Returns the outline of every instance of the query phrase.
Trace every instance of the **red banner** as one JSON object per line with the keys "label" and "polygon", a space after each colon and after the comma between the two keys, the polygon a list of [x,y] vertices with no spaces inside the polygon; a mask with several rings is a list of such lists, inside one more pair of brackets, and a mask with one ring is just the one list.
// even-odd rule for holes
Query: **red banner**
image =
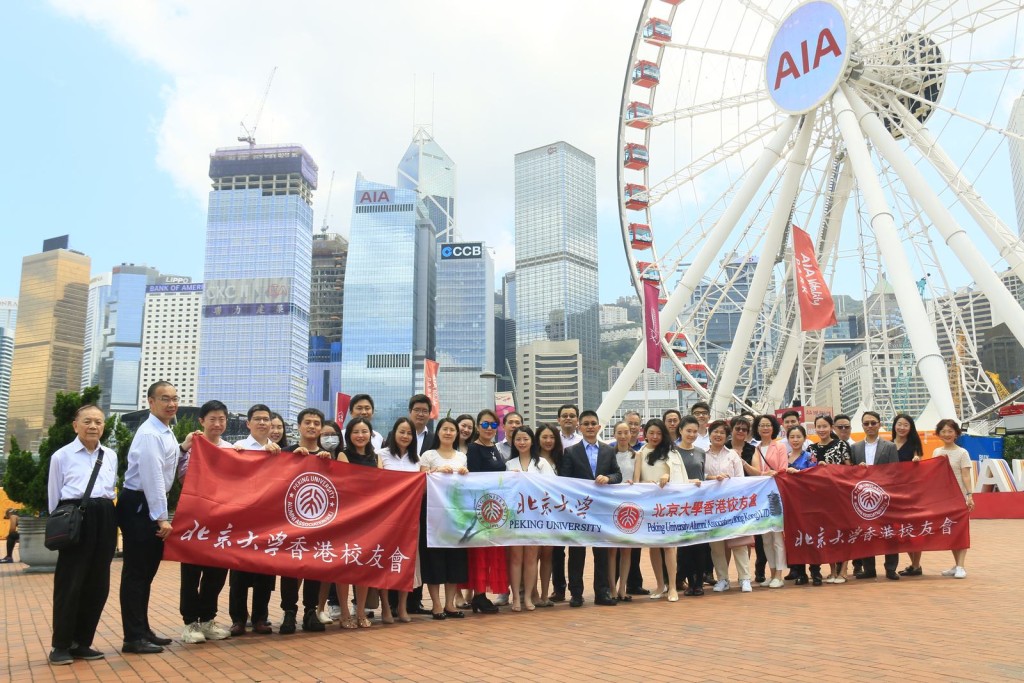
{"label": "red banner", "polygon": [[201,437],[194,441],[188,470],[165,549],[164,559],[261,573],[408,591],[413,588],[418,540],[419,512],[425,489],[424,475],[384,470],[284,452],[275,455],[254,451],[239,452],[215,447]]}
{"label": "red banner", "polygon": [[340,426],[345,424],[345,420],[351,403],[351,395],[340,392],[339,391],[336,395],[335,422]]}
{"label": "red banner", "polygon": [[661,365],[661,341],[659,306],[659,284],[646,280],[644,280],[644,327],[646,338],[646,368],[659,372]]}
{"label": "red banner", "polygon": [[874,466],[832,466],[816,467],[794,474],[781,474],[775,478],[782,497],[787,559],[791,564],[827,563],[901,552],[964,549],[969,547],[969,515],[965,501],[951,469],[943,457],[915,463],[899,463]]}
{"label": "red banner", "polygon": [[819,267],[812,241],[808,233],[793,225],[794,268],[796,275],[796,284],[799,304],[802,331],[821,330],[837,323],[833,299]]}
{"label": "red banner", "polygon": [[440,408],[439,393],[437,379],[439,365],[436,361],[429,359],[424,359],[424,393],[431,401],[432,405],[430,419],[438,419],[440,412]]}

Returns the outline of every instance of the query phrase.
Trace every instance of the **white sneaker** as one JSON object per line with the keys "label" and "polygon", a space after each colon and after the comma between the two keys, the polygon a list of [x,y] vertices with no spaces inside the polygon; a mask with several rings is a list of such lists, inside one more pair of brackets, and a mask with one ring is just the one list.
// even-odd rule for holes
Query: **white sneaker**
{"label": "white sneaker", "polygon": [[331,621],[325,623],[333,623],[331,622],[340,618],[342,613],[340,605],[328,605],[326,612],[326,615]]}
{"label": "white sneaker", "polygon": [[499,594],[493,602],[494,605],[499,606],[507,606],[509,603],[509,594]]}
{"label": "white sneaker", "polygon": [[784,579],[776,578],[771,580],[768,587],[771,588],[781,588],[785,586]]}
{"label": "white sneaker", "polygon": [[824,579],[823,582],[829,584],[833,584],[836,582],[836,578],[832,575],[830,575]]}
{"label": "white sneaker", "polygon": [[722,592],[730,590],[731,586],[729,580],[725,579],[721,579],[713,586],[713,592]]}
{"label": "white sneaker", "polygon": [[967,573],[965,569],[961,566],[956,566],[953,576],[957,579],[963,579],[967,577]]}
{"label": "white sneaker", "polygon": [[951,577],[955,576],[957,571],[958,567],[954,567],[947,570],[942,571],[941,574],[942,576]]}
{"label": "white sneaker", "polygon": [[762,587],[770,587],[772,580],[773,579],[767,578],[765,580],[759,584]]}
{"label": "white sneaker", "polygon": [[212,620],[204,622],[200,622],[201,631],[207,640],[221,640],[229,638],[231,635],[230,630],[220,626]]}
{"label": "white sneaker", "polygon": [[182,641],[187,644],[196,644],[206,642],[206,638],[201,627],[200,622],[196,621],[185,626],[182,635]]}
{"label": "white sneaker", "polygon": [[[321,624],[330,624],[334,623],[334,619],[330,615],[332,609],[328,608],[328,610],[322,611],[317,611],[317,617]],[[339,615],[340,617],[340,610]]]}
{"label": "white sneaker", "polygon": [[745,593],[752,592],[752,587],[751,582],[748,578],[741,581],[741,592]]}

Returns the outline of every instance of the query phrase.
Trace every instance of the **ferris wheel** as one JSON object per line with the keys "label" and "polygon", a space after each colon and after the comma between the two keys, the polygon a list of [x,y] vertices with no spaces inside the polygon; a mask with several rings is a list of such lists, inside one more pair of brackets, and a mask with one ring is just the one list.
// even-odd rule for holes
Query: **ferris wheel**
{"label": "ferris wheel", "polygon": [[[664,372],[674,373],[678,387],[709,401],[720,416],[744,407],[770,411],[792,397],[813,405],[829,382],[841,390],[845,410],[967,418],[998,401],[1005,393],[981,364],[978,331],[987,324],[1001,323],[1024,345],[1024,292],[1013,274],[1024,281],[1024,248],[1014,225],[1010,157],[1024,165],[1024,99],[1020,127],[1010,128],[1010,111],[1024,86],[1024,15],[1019,1],[645,0],[630,52],[619,119],[619,214],[631,281],[642,299],[644,280],[659,285]],[[794,283],[792,233],[798,227],[810,235],[821,273],[837,303],[840,324],[818,331],[803,331]],[[607,421],[646,366],[645,346],[641,343],[598,410]]]}

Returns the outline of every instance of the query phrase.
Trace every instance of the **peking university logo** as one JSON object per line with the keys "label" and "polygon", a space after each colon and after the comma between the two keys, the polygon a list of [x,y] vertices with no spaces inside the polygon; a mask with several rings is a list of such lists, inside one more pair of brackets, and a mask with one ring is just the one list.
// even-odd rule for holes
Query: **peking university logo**
{"label": "peking university logo", "polygon": [[624,533],[631,534],[635,533],[640,527],[644,517],[644,511],[636,504],[631,502],[627,502],[619,505],[615,510],[613,514],[613,520],[616,527]]}
{"label": "peking university logo", "polygon": [[289,523],[299,528],[317,528],[327,525],[336,518],[338,511],[338,492],[332,480],[318,473],[308,472],[297,476],[291,483],[285,496],[285,515]]}
{"label": "peking university logo", "polygon": [[890,504],[890,497],[882,487],[872,481],[862,481],[853,488],[851,496],[854,510],[862,519],[869,521],[876,519],[884,514]]}
{"label": "peking university logo", "polygon": [[509,510],[503,498],[490,493],[484,493],[475,503],[475,509],[477,516],[483,527],[491,529],[503,526],[509,517]]}

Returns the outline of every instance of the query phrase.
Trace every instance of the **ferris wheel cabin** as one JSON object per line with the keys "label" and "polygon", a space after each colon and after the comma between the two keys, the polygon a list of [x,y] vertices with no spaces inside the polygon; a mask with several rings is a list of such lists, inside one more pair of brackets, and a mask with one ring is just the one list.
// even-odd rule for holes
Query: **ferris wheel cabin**
{"label": "ferris wheel cabin", "polygon": [[653,235],[648,224],[631,223],[628,228],[632,248],[638,250],[645,250],[650,248],[653,244]]}
{"label": "ferris wheel cabin", "polygon": [[624,167],[637,170],[646,168],[649,163],[649,155],[647,147],[641,144],[635,143],[626,143],[624,150]]}
{"label": "ferris wheel cabin", "polygon": [[646,129],[652,125],[649,119],[653,114],[653,110],[651,106],[642,102],[631,102],[626,109],[626,125],[633,128],[640,129]]}
{"label": "ferris wheel cabin", "polygon": [[625,205],[627,209],[638,210],[646,208],[649,204],[647,196],[647,188],[643,185],[630,183],[625,185],[624,192]]}
{"label": "ferris wheel cabin", "polygon": [[674,333],[670,332],[665,335],[666,340],[670,346],[673,352],[677,357],[682,358],[687,356],[687,342],[685,336],[680,333]]}
{"label": "ferris wheel cabin", "polygon": [[632,83],[638,86],[651,88],[658,85],[660,81],[660,69],[656,63],[645,60],[638,60],[633,67]]}
{"label": "ferris wheel cabin", "polygon": [[657,44],[670,42],[672,37],[672,29],[671,24],[663,20],[651,17],[645,25],[642,31],[643,39],[649,43]]}
{"label": "ferris wheel cabin", "polygon": [[657,266],[649,262],[637,261],[636,263],[637,269],[640,274],[641,279],[653,282],[661,282],[660,271]]}

